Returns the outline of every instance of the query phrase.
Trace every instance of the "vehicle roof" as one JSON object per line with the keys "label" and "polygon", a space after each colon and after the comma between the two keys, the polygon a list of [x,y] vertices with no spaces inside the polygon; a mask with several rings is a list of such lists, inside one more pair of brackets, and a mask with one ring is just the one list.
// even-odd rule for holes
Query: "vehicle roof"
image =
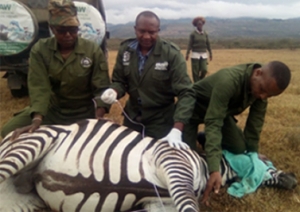
{"label": "vehicle roof", "polygon": [[[37,19],[38,22],[47,22],[49,13],[44,11],[47,10],[48,2],[48,0],[17,0],[17,2],[20,2],[29,7],[34,14]],[[75,0],[79,2],[84,2],[89,4],[93,6],[99,11],[103,18],[103,20],[105,20],[105,16],[102,0]]]}

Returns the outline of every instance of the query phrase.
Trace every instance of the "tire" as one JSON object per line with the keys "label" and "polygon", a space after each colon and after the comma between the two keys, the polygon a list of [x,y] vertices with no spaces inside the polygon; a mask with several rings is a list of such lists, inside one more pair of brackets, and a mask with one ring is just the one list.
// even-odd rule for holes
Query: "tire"
{"label": "tire", "polygon": [[27,96],[28,96],[28,89],[25,87],[23,86],[19,89],[12,89],[10,90],[13,97],[20,98]]}
{"label": "tire", "polygon": [[36,41],[38,33],[38,22],[35,16],[29,7],[22,3],[17,1],[11,0],[1,0],[1,5],[10,5],[5,13],[1,12],[1,27],[5,28],[1,35],[0,56],[13,56],[18,57],[23,52],[29,50]]}

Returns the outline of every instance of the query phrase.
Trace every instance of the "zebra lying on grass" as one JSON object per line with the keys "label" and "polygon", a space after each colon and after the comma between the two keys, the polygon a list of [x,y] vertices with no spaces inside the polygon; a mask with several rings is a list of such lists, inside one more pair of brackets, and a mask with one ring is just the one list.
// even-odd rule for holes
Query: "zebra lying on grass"
{"label": "zebra lying on grass", "polygon": [[[32,134],[23,134],[12,143],[9,136],[4,139],[0,146],[0,211],[35,211],[50,208],[55,211],[102,211],[106,212],[135,210],[140,207],[145,208],[149,211],[159,211],[154,207],[163,205],[165,211],[191,212],[199,211],[198,200],[201,193],[205,188],[208,176],[207,165],[204,157],[197,154],[191,150],[180,150],[170,147],[166,141],[161,141],[148,137],[142,138],[141,134],[106,120],[85,120],[69,126],[54,125],[41,127]],[[274,179],[263,184],[282,185],[288,189],[297,185],[294,176],[274,171]],[[223,184],[237,176],[224,159],[222,159],[221,168]],[[284,184],[282,179],[287,180],[291,183]]]}

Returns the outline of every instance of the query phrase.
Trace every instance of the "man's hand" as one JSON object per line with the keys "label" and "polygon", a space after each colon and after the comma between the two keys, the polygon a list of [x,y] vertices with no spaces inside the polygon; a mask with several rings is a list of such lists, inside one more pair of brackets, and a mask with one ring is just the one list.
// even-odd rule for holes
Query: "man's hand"
{"label": "man's hand", "polygon": [[189,57],[187,54],[185,59],[187,60],[185,61],[188,61]]}
{"label": "man's hand", "polygon": [[219,193],[220,187],[221,187],[222,179],[220,172],[212,172],[210,175],[209,179],[207,183],[206,188],[204,192],[203,197],[201,202],[206,204],[208,207],[209,203],[209,196],[213,189],[216,194]]}
{"label": "man's hand", "polygon": [[104,116],[106,112],[105,109],[106,108],[100,107],[96,109],[95,114],[95,118],[98,119],[102,119]]}
{"label": "man's hand", "polygon": [[182,133],[179,129],[175,128],[172,128],[172,129],[166,137],[160,139],[163,140],[167,140],[170,146],[174,147],[178,149],[187,149],[190,147],[187,144],[182,141]]}
{"label": "man's hand", "polygon": [[12,136],[10,140],[13,141],[16,139],[23,133],[29,132],[30,133],[34,132],[35,130],[39,128],[42,122],[42,118],[38,117],[36,117],[32,119],[32,124],[21,128],[18,128],[14,131]]}
{"label": "man's hand", "polygon": [[117,93],[114,89],[110,88],[109,88],[105,90],[101,96],[101,100],[105,103],[108,104],[112,104],[117,101]]}

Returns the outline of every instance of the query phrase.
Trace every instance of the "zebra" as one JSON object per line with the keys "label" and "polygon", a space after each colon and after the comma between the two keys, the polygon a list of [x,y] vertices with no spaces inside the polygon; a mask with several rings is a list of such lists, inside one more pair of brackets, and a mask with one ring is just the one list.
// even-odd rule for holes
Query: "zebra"
{"label": "zebra", "polygon": [[[199,211],[198,200],[205,188],[209,175],[205,155],[200,155],[189,149],[177,149],[169,146],[168,142],[148,137],[143,138],[141,134],[128,128],[106,120],[87,119],[70,125],[54,125],[42,126],[33,133],[25,133],[14,141],[10,141],[11,134],[6,137],[0,145],[0,211],[41,211],[50,209],[56,211],[101,211],[105,212],[122,211],[129,211],[141,209],[148,211],[165,211],[194,212]],[[291,189],[295,187],[297,183],[295,176],[286,174],[276,170],[271,170],[274,178],[262,184],[269,185],[282,185],[282,178],[288,181],[283,187]],[[223,157],[220,166],[222,177],[222,186],[231,180],[235,180],[237,176]]]}

